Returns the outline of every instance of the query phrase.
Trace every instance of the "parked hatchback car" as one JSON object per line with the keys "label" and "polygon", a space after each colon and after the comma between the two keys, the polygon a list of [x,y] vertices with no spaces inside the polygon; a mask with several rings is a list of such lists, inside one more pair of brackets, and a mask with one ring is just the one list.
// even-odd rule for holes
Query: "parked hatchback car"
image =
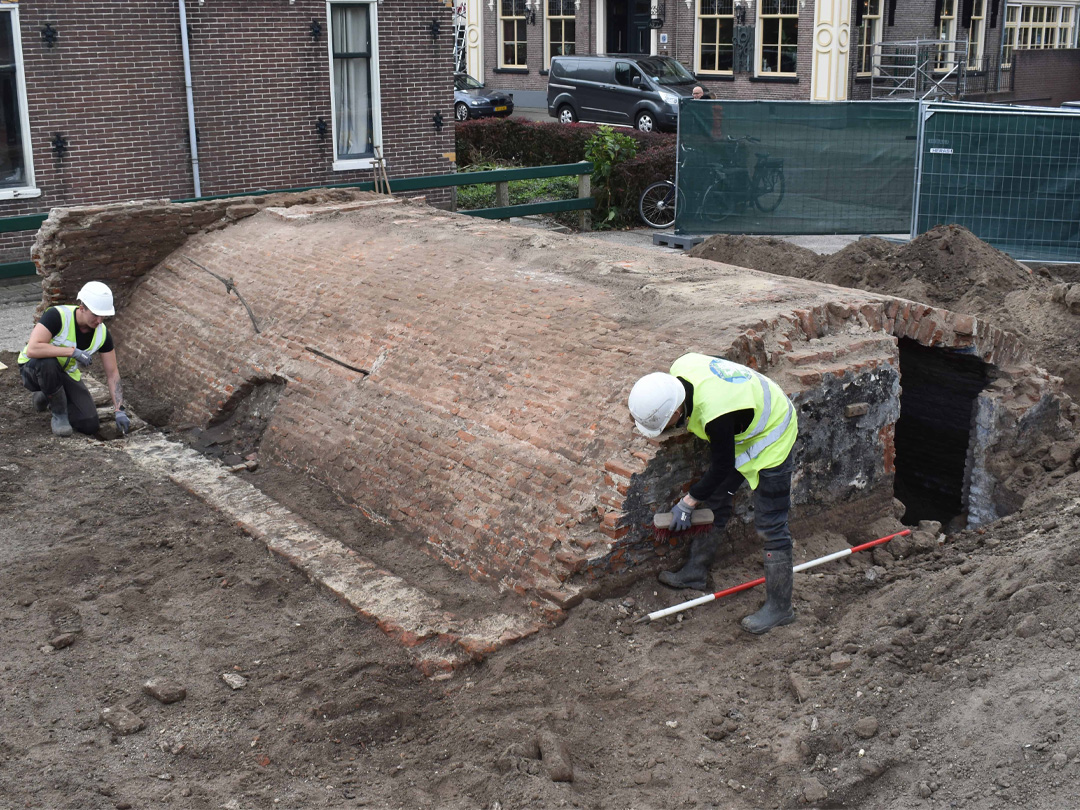
{"label": "parked hatchback car", "polygon": [[641,131],[677,129],[679,98],[691,96],[696,80],[680,62],[667,56],[636,54],[554,57],[551,61],[548,82],[548,114],[562,122],[586,121],[634,126]]}
{"label": "parked hatchback car", "polygon": [[500,117],[510,115],[513,111],[514,107],[512,94],[502,91],[484,89],[484,85],[466,73],[456,73],[455,78],[455,120],[462,121],[474,118],[496,116]]}

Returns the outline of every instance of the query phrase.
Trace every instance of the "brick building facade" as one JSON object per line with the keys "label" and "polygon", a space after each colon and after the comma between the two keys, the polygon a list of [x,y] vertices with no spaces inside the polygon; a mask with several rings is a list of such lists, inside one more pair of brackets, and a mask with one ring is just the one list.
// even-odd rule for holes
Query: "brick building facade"
{"label": "brick building facade", "polygon": [[[0,2],[0,66],[6,153],[0,156],[0,217],[47,212],[51,207],[147,198],[177,198],[372,180],[374,146],[382,149],[390,178],[443,173],[451,170],[453,146],[450,10],[432,0],[328,0],[126,0],[122,3],[87,3],[74,0]],[[198,186],[192,161],[181,13],[186,13],[192,106],[198,155]],[[0,262],[24,259],[32,234],[10,234],[0,253]],[[447,121],[441,129],[435,125],[436,112]]]}
{"label": "brick building facade", "polygon": [[670,56],[685,65],[717,99],[833,100],[869,98],[874,43],[944,39],[960,43],[975,91],[986,90],[988,78],[995,89],[999,72],[1010,70],[1013,49],[1076,48],[1078,3],[1072,1],[1004,0],[459,0],[459,20],[467,20],[466,67],[490,87],[516,91],[519,105],[543,106],[547,84],[547,70],[552,54],[630,53],[639,51]]}

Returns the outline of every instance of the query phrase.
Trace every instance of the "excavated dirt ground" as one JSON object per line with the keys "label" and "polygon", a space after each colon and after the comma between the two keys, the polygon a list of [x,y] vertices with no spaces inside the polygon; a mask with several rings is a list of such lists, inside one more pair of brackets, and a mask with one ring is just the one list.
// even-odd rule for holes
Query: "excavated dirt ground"
{"label": "excavated dirt ground", "polygon": [[[1080,795],[1080,546],[1080,485],[1076,443],[1015,460],[1034,472],[1022,510],[987,527],[944,536],[933,523],[873,554],[857,555],[796,577],[797,623],[756,639],[737,630],[737,618],[755,609],[762,595],[754,590],[647,625],[632,620],[687,597],[646,580],[604,601],[585,601],[558,628],[533,636],[442,682],[423,679],[401,650],[194,497],[134,465],[116,442],[55,438],[10,369],[0,372],[0,677],[0,808],[106,808],[657,808],[1066,808]],[[388,527],[371,525],[357,510],[275,469],[243,474],[328,530],[347,535],[412,580],[434,576]],[[822,533],[796,539],[800,561],[899,529],[887,515],[859,536]],[[726,550],[712,570],[715,588],[760,576],[759,557]],[[956,279],[950,301],[1008,300],[1017,291]],[[239,441],[188,435],[235,461],[255,451],[241,433]],[[186,691],[185,699],[166,704],[142,692],[150,678],[167,678]],[[101,710],[125,706],[144,726],[124,735],[102,722]],[[1027,273],[1014,277],[1056,305],[1051,278]],[[896,246],[861,242],[865,266]],[[225,684],[222,674],[243,676],[239,689]],[[748,253],[732,263],[759,266]]]}

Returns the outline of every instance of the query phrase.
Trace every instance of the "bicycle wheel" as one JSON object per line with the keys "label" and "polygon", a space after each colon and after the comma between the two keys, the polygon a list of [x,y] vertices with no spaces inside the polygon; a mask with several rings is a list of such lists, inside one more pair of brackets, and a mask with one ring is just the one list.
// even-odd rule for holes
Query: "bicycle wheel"
{"label": "bicycle wheel", "polygon": [[650,227],[659,229],[671,227],[675,221],[676,209],[676,194],[675,187],[671,182],[661,181],[648,186],[642,193],[639,202],[639,213],[642,220]]}
{"label": "bicycle wheel", "polygon": [[760,212],[771,213],[780,205],[785,193],[785,181],[783,171],[775,168],[766,170],[755,178],[755,205]]}
{"label": "bicycle wheel", "polygon": [[731,193],[725,182],[719,181],[709,186],[702,196],[702,205],[700,216],[703,221],[713,224],[721,222],[733,213],[733,205],[731,199]]}

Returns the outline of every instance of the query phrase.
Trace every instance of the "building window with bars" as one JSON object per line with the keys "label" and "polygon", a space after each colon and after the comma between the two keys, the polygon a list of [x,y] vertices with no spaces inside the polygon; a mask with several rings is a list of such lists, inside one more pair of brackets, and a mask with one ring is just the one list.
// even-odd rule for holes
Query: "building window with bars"
{"label": "building window with bars", "polygon": [[698,46],[696,72],[731,75],[733,71],[733,37],[734,23],[733,0],[698,0],[697,15]]}
{"label": "building window with bars", "polygon": [[330,2],[330,45],[332,68],[332,87],[334,170],[346,170],[370,167],[381,139],[381,124],[379,112],[378,88],[376,6],[375,2],[351,3]]}
{"label": "building window with bars", "polygon": [[1002,48],[1002,68],[1011,67],[1013,50],[1036,49],[1072,48],[1076,46],[1075,7],[1071,5],[1017,5],[1011,4],[1007,6]]}
{"label": "building window with bars", "polygon": [[0,128],[0,200],[40,196],[40,190],[34,188],[34,177],[29,139],[29,123],[17,6],[0,7]]}
{"label": "building window with bars", "polygon": [[868,76],[874,73],[874,58],[875,46],[881,41],[882,33],[882,0],[859,0],[862,5],[862,21],[859,31],[859,36],[857,58],[857,75]]}
{"label": "building window with bars", "polygon": [[966,63],[969,70],[984,70],[985,67],[982,62],[985,36],[985,16],[986,5],[985,0],[972,0],[972,12],[968,34]]}
{"label": "building window with bars", "polygon": [[546,53],[545,67],[549,69],[551,58],[557,56],[567,56],[576,54],[575,40],[576,9],[575,0],[547,0],[546,5],[547,24],[546,31],[548,39]]}
{"label": "building window with bars", "polygon": [[500,0],[499,11],[499,66],[505,68],[527,68],[527,47],[526,0]]}
{"label": "building window with bars", "polygon": [[757,74],[796,76],[797,68],[798,42],[798,0],[759,0],[758,49]]}

